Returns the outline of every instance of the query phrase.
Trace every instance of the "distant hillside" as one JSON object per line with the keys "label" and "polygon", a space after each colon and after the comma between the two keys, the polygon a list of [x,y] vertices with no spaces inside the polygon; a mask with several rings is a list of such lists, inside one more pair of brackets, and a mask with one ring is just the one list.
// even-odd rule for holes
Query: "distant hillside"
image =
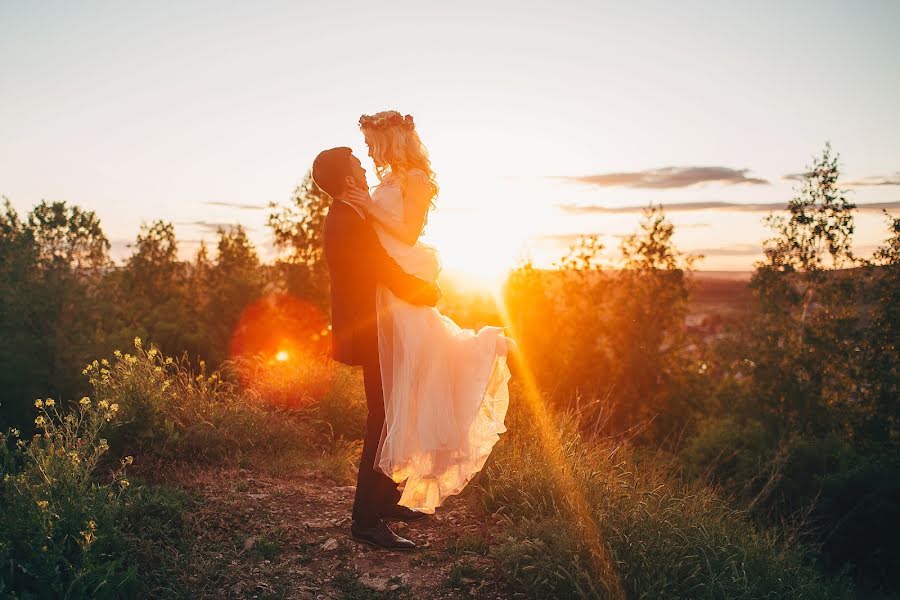
{"label": "distant hillside", "polygon": [[711,314],[730,315],[743,312],[749,309],[752,295],[748,286],[752,273],[748,272],[713,271],[698,271],[693,274],[695,285],[692,291],[690,314],[695,315],[707,315]]}

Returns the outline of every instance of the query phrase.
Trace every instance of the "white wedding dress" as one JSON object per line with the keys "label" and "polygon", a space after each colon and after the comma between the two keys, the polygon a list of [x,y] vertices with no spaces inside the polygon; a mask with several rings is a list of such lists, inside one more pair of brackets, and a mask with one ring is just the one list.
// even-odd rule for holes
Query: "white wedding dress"
{"label": "white wedding dress", "polygon": [[[483,466],[501,433],[507,431],[504,422],[509,402],[508,384],[510,373],[506,359],[508,344],[500,327],[485,327],[477,332],[461,328],[435,308],[412,305],[398,298],[384,286],[378,286],[376,293],[377,325],[385,407],[385,422],[375,459],[375,466],[399,484],[405,482],[399,504],[431,514],[449,495],[458,494]],[[375,230],[385,250],[408,273],[426,281],[435,281],[441,268],[436,250],[421,241],[410,247],[375,222]],[[372,199],[399,220],[403,219],[404,201],[399,181],[389,176],[372,192]]]}

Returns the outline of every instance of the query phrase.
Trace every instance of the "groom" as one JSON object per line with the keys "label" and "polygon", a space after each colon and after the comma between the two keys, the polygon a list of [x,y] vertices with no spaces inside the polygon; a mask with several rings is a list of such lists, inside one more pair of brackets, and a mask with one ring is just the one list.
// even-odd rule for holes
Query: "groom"
{"label": "groom", "polygon": [[333,357],[344,364],[362,367],[368,408],[367,424],[352,514],[351,534],[354,539],[384,548],[407,549],[416,547],[413,542],[397,535],[385,524],[384,520],[412,521],[424,517],[424,513],[397,505],[401,495],[393,481],[374,467],[374,459],[384,423],[384,402],[379,360],[375,300],[376,284],[385,285],[397,296],[413,304],[435,305],[441,294],[437,286],[408,275],[385,252],[371,226],[357,209],[343,200],[350,187],[366,188],[365,170],[349,148],[340,147],[323,151],[314,160],[312,174],[314,182],[334,200],[325,219],[324,232],[324,251],[329,270],[331,288]]}

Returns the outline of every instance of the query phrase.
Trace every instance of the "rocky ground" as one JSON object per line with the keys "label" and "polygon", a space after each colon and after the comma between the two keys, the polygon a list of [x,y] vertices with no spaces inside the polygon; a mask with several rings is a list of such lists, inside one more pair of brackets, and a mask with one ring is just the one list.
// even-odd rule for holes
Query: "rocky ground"
{"label": "rocky ground", "polygon": [[355,487],[337,483],[315,471],[300,472],[288,477],[263,475],[243,470],[200,472],[182,476],[180,483],[193,497],[185,525],[185,535],[191,542],[178,558],[178,581],[173,587],[191,591],[194,598],[376,599],[399,598],[467,598],[496,599],[517,597],[501,583],[501,569],[487,553],[497,527],[492,518],[482,516],[466,497],[452,497],[434,515],[413,524],[395,523],[391,527],[420,546],[413,551],[385,551],[352,541],[349,534],[351,508]]}

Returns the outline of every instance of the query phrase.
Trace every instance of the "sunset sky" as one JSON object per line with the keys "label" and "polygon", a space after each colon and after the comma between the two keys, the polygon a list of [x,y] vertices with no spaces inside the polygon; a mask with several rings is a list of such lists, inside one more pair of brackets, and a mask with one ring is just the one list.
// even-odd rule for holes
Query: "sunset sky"
{"label": "sunset sky", "polygon": [[750,270],[766,234],[760,219],[790,199],[797,175],[828,139],[841,155],[845,181],[859,205],[857,248],[866,254],[886,236],[881,206],[900,213],[900,1],[611,2],[57,2],[0,0],[0,190],[22,214],[42,199],[73,202],[98,213],[118,259],[127,254],[141,221],[172,220],[189,256],[200,239],[214,241],[216,226],[244,223],[265,257],[272,257],[265,204],[286,201],[321,148],[351,145],[372,173],[356,123],[360,114],[392,108],[414,115],[443,187],[426,238],[440,249],[448,268],[490,275],[524,253],[548,266],[577,234],[601,233],[610,248],[636,227],[640,207],[653,200],[667,206],[681,249],[706,254],[700,269]]}

